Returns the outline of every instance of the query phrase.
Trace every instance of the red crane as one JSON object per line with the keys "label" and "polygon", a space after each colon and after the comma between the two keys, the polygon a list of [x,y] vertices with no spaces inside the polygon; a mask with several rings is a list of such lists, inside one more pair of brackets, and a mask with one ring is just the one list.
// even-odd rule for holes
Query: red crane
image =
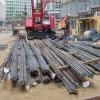
{"label": "red crane", "polygon": [[26,28],[28,35],[28,37],[33,37],[31,36],[38,38],[43,37],[41,36],[46,37],[47,35],[50,36],[55,32],[52,32],[52,31],[54,28],[54,17],[52,16],[47,16],[49,17],[45,19],[44,10],[47,3],[51,1],[45,0],[31,0],[32,10],[32,17],[27,18],[26,21]]}

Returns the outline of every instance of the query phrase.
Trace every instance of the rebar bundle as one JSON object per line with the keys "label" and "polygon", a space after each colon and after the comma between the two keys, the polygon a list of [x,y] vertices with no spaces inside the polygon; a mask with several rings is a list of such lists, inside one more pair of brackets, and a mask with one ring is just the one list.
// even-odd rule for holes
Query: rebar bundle
{"label": "rebar bundle", "polygon": [[27,80],[28,75],[27,72],[26,59],[25,51],[23,47],[24,45],[23,46],[23,41],[19,43],[20,47],[19,49],[20,51],[18,62],[19,74],[19,76],[18,81],[19,85],[26,85],[27,83],[28,78]]}
{"label": "rebar bundle", "polygon": [[47,40],[46,42],[44,41],[46,45],[50,46],[48,47],[53,50],[56,54],[64,60],[72,69],[73,70],[79,75],[83,77],[87,77],[85,76],[90,77],[94,76],[94,75],[91,71],[86,68],[86,65],[83,64],[78,61],[77,59],[67,52],[65,52],[54,47],[52,45],[48,45],[48,44],[49,44]]}
{"label": "rebar bundle", "polygon": [[33,43],[32,45],[33,51],[37,58],[38,62],[40,65],[40,67],[43,73],[49,73],[50,72],[49,67],[41,54],[40,49],[39,51],[39,47],[38,49]]}
{"label": "rebar bundle", "polygon": [[[75,46],[70,45],[70,43],[62,47],[62,43],[58,42],[56,42],[52,41],[52,42],[55,46],[59,47],[68,52],[79,59],[80,60],[84,61],[84,62],[92,60],[95,60],[97,62],[90,63],[87,64],[91,66],[90,67],[94,68],[95,70],[100,71],[100,62],[99,64],[98,59],[100,58],[95,55],[90,53],[83,49],[79,48]],[[70,42],[74,44],[74,45],[77,44],[79,45],[84,44],[83,47],[84,48],[89,48],[93,50],[91,51],[95,51],[95,47],[94,49],[95,45],[94,44],[93,49],[90,45],[90,48],[88,44],[90,43],[84,42]],[[99,51],[99,47],[97,50],[98,52],[94,52],[98,54]],[[85,45],[86,43],[86,47]],[[97,61],[96,60],[97,58]]]}
{"label": "rebar bundle", "polygon": [[74,47],[76,47],[80,49],[90,53],[98,57],[100,57],[100,50],[98,50],[94,49],[87,45],[82,44],[70,43],[68,43]]}
{"label": "rebar bundle", "polygon": [[[58,57],[54,55],[51,55],[50,50],[49,48],[46,48],[44,44],[40,43],[38,43],[39,46],[42,53],[42,54],[48,62],[51,67],[56,74],[58,79],[62,81],[66,88],[69,92],[70,93],[78,94],[76,93],[78,93],[76,83],[74,80],[73,84],[70,79],[66,78],[62,72],[61,72],[59,68],[61,68],[65,67],[66,70],[67,68],[67,66],[63,63],[59,57],[57,58]],[[62,64],[59,62],[60,60],[62,63]],[[68,71],[65,72],[66,74],[67,72]],[[67,76],[69,74],[65,75]],[[53,52],[51,53],[53,54]]]}
{"label": "rebar bundle", "polygon": [[35,56],[32,51],[25,42],[24,40],[23,42],[26,55],[27,63],[27,67],[28,67],[30,72],[32,72],[37,75],[38,73],[38,69],[39,65]]}
{"label": "rebar bundle", "polygon": [[[33,86],[41,82],[45,84],[53,80],[56,82],[62,82],[62,83],[70,94],[78,94],[78,93],[77,89],[82,86],[84,87],[88,87],[89,85],[89,81],[86,79],[89,78],[93,78],[93,77],[96,73],[95,74],[95,70],[100,71],[99,55],[100,53],[99,48],[91,45],[89,44],[78,42],[68,42],[70,43],[62,47],[62,43],[60,42],[51,41],[46,39],[44,40],[34,40],[33,42],[29,42],[29,44],[26,43],[25,40],[21,39],[23,40],[16,40],[8,56],[5,60],[1,67],[3,68],[2,72],[0,76],[0,80],[6,80],[9,73],[11,76],[11,78],[12,82],[16,82],[17,84],[17,81],[20,86],[26,86],[26,88],[29,86]],[[93,63],[92,61],[93,59]]]}

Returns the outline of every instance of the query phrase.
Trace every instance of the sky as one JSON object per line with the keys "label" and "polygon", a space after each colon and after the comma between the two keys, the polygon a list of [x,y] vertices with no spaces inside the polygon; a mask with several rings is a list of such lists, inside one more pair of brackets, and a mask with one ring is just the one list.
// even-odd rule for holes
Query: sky
{"label": "sky", "polygon": [[6,0],[0,0],[0,3],[1,1],[4,5],[5,4],[4,1]]}

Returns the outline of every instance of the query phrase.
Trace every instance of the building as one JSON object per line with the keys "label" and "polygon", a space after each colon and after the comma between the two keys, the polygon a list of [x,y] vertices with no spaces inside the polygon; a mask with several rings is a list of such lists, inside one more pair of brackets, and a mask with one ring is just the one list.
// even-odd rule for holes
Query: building
{"label": "building", "polygon": [[78,16],[78,12],[85,11],[85,10],[89,10],[92,6],[99,5],[100,4],[100,0],[62,0],[61,5],[61,17],[68,16],[66,15],[73,16]]}
{"label": "building", "polygon": [[95,5],[97,6],[92,6],[91,9],[90,9],[87,11],[78,13],[79,17],[78,22],[78,34],[82,34],[86,31],[88,30],[95,29],[99,34],[100,32],[100,5]]}
{"label": "building", "polygon": [[9,20],[13,18],[13,19],[16,18],[21,18],[23,16],[23,12],[25,11],[26,8],[27,16],[31,16],[32,13],[30,12],[32,12],[31,7],[31,0],[5,0],[6,6],[6,18],[9,19]]}
{"label": "building", "polygon": [[60,8],[61,4],[60,0],[53,0],[49,2],[48,2],[46,6],[45,11],[47,11],[49,15],[53,15],[56,19],[59,19],[60,17]]}
{"label": "building", "polygon": [[[100,0],[62,0],[61,5],[61,13],[60,17],[62,18],[63,17],[69,16],[70,18],[70,26],[72,35],[78,35],[82,34],[86,31],[91,29],[92,28],[96,29],[98,33],[99,31],[100,33],[100,29],[99,27],[100,23],[98,19],[100,18],[100,12],[98,4],[99,6],[100,4]],[[85,26],[87,27],[84,27]]]}
{"label": "building", "polygon": [[60,16],[61,11],[60,13],[61,9],[60,6],[61,8],[61,0],[50,0],[47,4],[45,10],[48,14],[54,16],[55,22],[55,27],[57,27],[59,22]]}
{"label": "building", "polygon": [[1,9],[0,16],[0,27],[5,19],[5,6],[1,1],[0,3],[0,11]]}

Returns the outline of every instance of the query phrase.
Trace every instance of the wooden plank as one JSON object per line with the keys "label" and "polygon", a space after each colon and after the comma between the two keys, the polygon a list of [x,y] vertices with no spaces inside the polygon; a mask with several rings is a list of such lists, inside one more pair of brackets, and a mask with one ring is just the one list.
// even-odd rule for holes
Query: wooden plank
{"label": "wooden plank", "polygon": [[98,58],[96,59],[90,60],[85,62],[81,62],[84,64],[88,64],[95,63],[100,61],[100,58]]}
{"label": "wooden plank", "polygon": [[69,68],[66,64],[66,66],[59,66],[58,69],[62,71],[64,71],[68,69]]}

